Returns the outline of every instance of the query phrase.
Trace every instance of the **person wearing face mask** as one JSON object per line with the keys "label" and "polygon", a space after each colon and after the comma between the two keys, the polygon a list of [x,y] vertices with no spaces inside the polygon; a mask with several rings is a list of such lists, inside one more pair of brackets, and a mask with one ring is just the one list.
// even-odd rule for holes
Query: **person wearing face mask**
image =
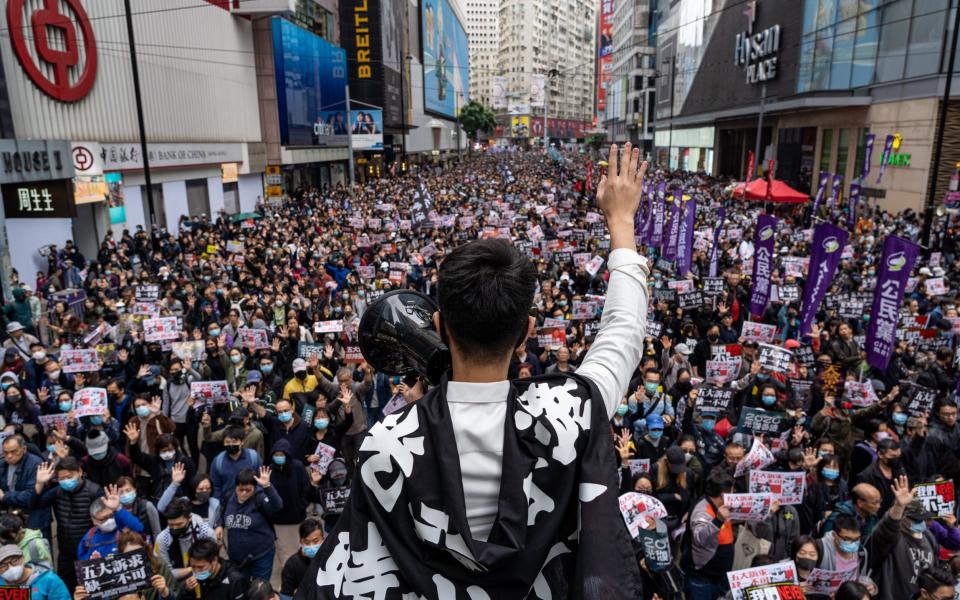
{"label": "person wearing face mask", "polygon": [[[74,458],[69,456],[60,460],[54,469],[53,463],[43,463],[37,470],[35,493],[33,504],[35,508],[52,508],[57,525],[57,572],[71,590],[76,584],[76,578],[74,562],[77,558],[77,547],[92,525],[92,521],[89,508],[95,499],[102,494],[101,487],[85,478],[80,463]],[[58,483],[48,489],[48,485],[55,475]]]}
{"label": "person wearing face mask", "polygon": [[21,378],[25,387],[35,394],[36,394],[45,376],[45,366],[49,360],[45,347],[42,343],[30,344],[30,358],[24,366],[24,370]]}
{"label": "person wearing face mask", "polygon": [[308,373],[308,366],[306,361],[302,358],[298,358],[293,361],[292,365],[293,377],[284,384],[282,398],[286,400],[290,400],[292,394],[299,393],[309,393],[316,389],[318,385],[318,379],[314,374]]}
{"label": "person wearing face mask", "polygon": [[265,456],[265,437],[259,426],[253,425],[251,412],[246,408],[239,406],[230,413],[227,422],[227,427],[212,431],[213,418],[209,412],[205,412],[201,418],[201,436],[205,446],[223,443],[226,432],[230,426],[236,426],[241,428],[245,435],[242,447],[254,450],[258,456]]}
{"label": "person wearing face mask", "polygon": [[896,479],[905,474],[901,461],[902,451],[899,444],[884,436],[877,444],[877,452],[878,460],[862,471],[856,479],[857,483],[867,483],[881,491],[881,499],[880,514],[886,512],[895,500],[892,486]]}
{"label": "person wearing face mask", "polygon": [[910,416],[906,422],[901,444],[903,465],[906,472],[911,479],[911,483],[919,483],[927,480],[938,472],[938,466],[942,463],[934,444],[929,443],[927,435],[927,422],[925,416]]}
{"label": "person wearing face mask", "polygon": [[320,461],[320,457],[315,453],[319,443],[332,447],[338,454],[343,436],[352,424],[353,420],[352,408],[348,405],[344,405],[344,419],[331,423],[330,416],[326,408],[326,400],[318,400],[318,407],[313,418],[312,435],[305,440],[301,450],[301,455],[306,457],[308,464],[314,464]]}
{"label": "person wearing face mask", "polygon": [[307,500],[314,503],[323,510],[323,522],[325,532],[329,533],[336,525],[344,509],[345,499],[349,498],[351,480],[343,459],[338,457],[330,462],[325,475],[314,469],[310,469],[309,475],[311,487],[308,491]]}
{"label": "person wearing face mask", "polygon": [[[196,438],[196,424],[191,422],[192,410],[192,398],[190,392],[191,382],[200,380],[200,375],[187,364],[177,358],[171,358],[168,370],[169,377],[162,391],[161,415],[168,416],[174,426],[177,437],[182,445],[187,445],[187,439],[191,437]],[[194,427],[190,427],[191,423]]]}
{"label": "person wearing face mask", "polygon": [[664,393],[660,380],[660,372],[654,368],[649,368],[644,371],[642,385],[633,393],[629,399],[633,404],[631,412],[634,420],[640,425],[641,433],[645,432],[646,425],[644,421],[647,417],[656,415],[661,417],[667,427],[673,424],[675,413],[672,396]]}
{"label": "person wearing face mask", "polygon": [[719,416],[712,411],[699,410],[699,422],[695,421],[694,435],[698,456],[703,465],[705,473],[709,473],[713,467],[719,464],[723,461],[726,443],[722,437],[714,431]]}
{"label": "person wearing face mask", "polygon": [[70,600],[71,596],[65,582],[55,573],[45,566],[28,562],[20,548],[13,544],[5,544],[0,549],[0,585],[28,589],[30,600]]}
{"label": "person wearing face mask", "polygon": [[222,559],[219,555],[219,547],[215,540],[202,539],[192,546],[189,552],[189,566],[192,574],[187,577],[178,596],[178,600],[235,600],[243,598],[249,586],[249,578],[230,561]]}
{"label": "person wearing face mask", "polygon": [[156,537],[156,553],[160,560],[168,567],[176,581],[181,582],[193,574],[186,559],[192,545],[203,539],[216,541],[216,536],[213,529],[202,516],[192,512],[190,501],[185,498],[176,498],[164,510],[164,516],[168,525]]}
{"label": "person wearing face mask", "polygon": [[291,600],[302,583],[311,559],[315,556],[324,539],[323,526],[319,520],[312,518],[308,518],[298,525],[299,549],[289,556],[282,568],[280,594],[281,600]]}
{"label": "person wearing face mask", "polygon": [[[245,356],[239,346],[234,346],[221,355],[221,363],[224,370],[230,392],[238,392],[243,386],[247,379],[247,369],[245,363]],[[222,352],[225,344],[222,337],[218,341]]]}
{"label": "person wearing face mask", "polygon": [[[816,567],[820,553],[817,542],[813,537],[806,535],[800,535],[791,542],[790,550],[788,558],[794,561],[797,568],[797,578],[802,587],[811,572]],[[829,595],[813,594],[805,590],[805,600],[829,600]]]}
{"label": "person wearing face mask", "polygon": [[276,514],[272,519],[276,533],[276,543],[277,551],[275,555],[274,574],[280,573],[285,559],[299,551],[297,528],[306,517],[307,502],[306,497],[310,487],[309,478],[303,463],[293,454],[290,442],[285,439],[279,439],[273,445],[270,456],[271,466],[271,485],[283,502],[283,511]]}
{"label": "person wearing face mask", "polygon": [[917,578],[922,571],[938,564],[938,544],[932,532],[928,529],[927,521],[934,518],[936,514],[926,510],[921,500],[915,498],[915,491],[911,491],[907,476],[901,476],[894,482],[893,491],[895,500],[890,509],[880,521],[867,542],[868,547],[869,566],[873,571],[879,590],[878,600],[896,600],[915,597],[918,591]]}
{"label": "person wearing face mask", "polygon": [[155,504],[151,501],[139,496],[133,479],[128,477],[120,477],[115,484],[119,494],[121,507],[127,511],[141,523],[146,534],[154,540],[161,530],[159,514]]}
{"label": "person wearing face mask", "polygon": [[652,463],[657,461],[661,455],[662,457],[667,449],[673,443],[669,436],[665,435],[665,427],[664,420],[658,415],[650,415],[645,420],[645,433],[639,434],[636,426],[639,422],[635,423],[634,432],[634,445],[637,447],[636,458],[643,459],[649,459]]}
{"label": "person wearing face mask", "polygon": [[241,427],[233,425],[227,428],[224,435],[224,450],[215,457],[211,464],[210,472],[214,496],[220,500],[222,505],[224,497],[234,488],[237,474],[244,470],[256,470],[262,466],[260,455],[255,451],[243,445],[246,434]]}
{"label": "person wearing face mask", "polygon": [[283,395],[284,381],[276,371],[276,363],[271,355],[265,354],[259,358],[257,368],[261,374],[261,387],[272,394],[273,402],[273,406],[267,405],[268,411],[275,412],[275,400]]}
{"label": "person wearing face mask", "polygon": [[841,476],[839,460],[833,455],[827,454],[817,459],[814,469],[810,472],[802,503],[798,508],[802,531],[813,531],[823,519],[827,511],[832,511],[837,504],[847,498],[848,494],[847,480]]}
{"label": "person wearing face mask", "polygon": [[144,533],[143,524],[133,515],[121,505],[119,487],[112,485],[105,488],[105,496],[94,500],[89,507],[89,512],[93,525],[79,542],[77,549],[77,560],[88,560],[92,558],[104,557],[117,553],[117,543],[119,532],[126,529],[139,533]]}
{"label": "person wearing face mask", "polygon": [[110,485],[122,476],[133,477],[132,463],[125,455],[117,451],[110,445],[108,437],[102,431],[94,429],[90,431],[85,439],[85,446],[89,455],[82,458],[81,462],[88,479],[101,486]]}
{"label": "person wearing face mask", "polygon": [[17,383],[9,385],[3,393],[3,405],[0,413],[7,424],[27,425],[40,430],[39,420],[40,409],[20,385]]}
{"label": "person wearing face mask", "polygon": [[311,437],[311,429],[308,424],[304,422],[296,411],[293,402],[286,400],[279,400],[276,405],[276,415],[268,414],[263,406],[257,401],[253,392],[248,388],[243,395],[243,399],[247,408],[260,419],[267,431],[269,438],[275,443],[280,440],[286,440],[292,448],[302,448],[307,440]]}
{"label": "person wearing face mask", "polygon": [[251,579],[270,580],[276,552],[275,536],[272,523],[284,508],[283,501],[271,482],[272,468],[264,466],[257,473],[251,469],[245,469],[237,474],[235,488],[229,492],[223,504],[224,508],[218,520],[218,531],[223,531],[230,560],[241,566],[241,570]]}

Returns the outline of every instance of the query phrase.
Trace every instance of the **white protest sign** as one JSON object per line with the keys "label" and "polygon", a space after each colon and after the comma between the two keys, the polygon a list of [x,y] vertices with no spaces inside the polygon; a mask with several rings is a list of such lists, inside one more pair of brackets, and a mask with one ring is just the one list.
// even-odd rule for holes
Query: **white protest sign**
{"label": "white protest sign", "polygon": [[742,325],[742,330],[741,335],[744,341],[750,341],[764,343],[772,343],[775,337],[777,326],[748,321],[744,321]]}
{"label": "white protest sign", "polygon": [[775,462],[775,458],[770,450],[756,437],[754,442],[746,456],[737,464],[735,471],[735,477],[740,477],[748,470],[762,469],[767,466]]}
{"label": "white protest sign", "polygon": [[655,518],[665,518],[668,514],[667,510],[659,500],[648,495],[635,492],[628,492],[619,497],[620,510],[625,523],[633,538],[637,538],[640,529],[646,526],[648,517]]}
{"label": "white protest sign", "polygon": [[73,406],[74,414],[76,418],[98,415],[103,415],[108,408],[107,393],[104,388],[95,388],[94,387],[77,390],[73,398]]}
{"label": "white protest sign", "polygon": [[161,318],[147,319],[143,321],[144,340],[148,342],[171,340],[177,340],[180,336],[180,332],[177,323],[177,317],[165,317]]}
{"label": "white protest sign", "polygon": [[60,356],[60,365],[64,373],[75,373],[94,372],[99,370],[100,366],[96,348],[84,349],[62,350]]}
{"label": "white protest sign", "polygon": [[805,472],[783,472],[752,470],[750,476],[749,491],[753,494],[769,493],[783,505],[793,505],[802,503],[805,487]]}

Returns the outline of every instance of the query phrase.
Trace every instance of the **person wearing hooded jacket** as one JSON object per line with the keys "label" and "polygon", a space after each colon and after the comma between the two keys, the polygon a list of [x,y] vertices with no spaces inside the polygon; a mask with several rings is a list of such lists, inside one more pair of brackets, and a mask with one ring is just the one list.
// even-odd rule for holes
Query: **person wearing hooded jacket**
{"label": "person wearing hooded jacket", "polygon": [[225,535],[229,559],[242,567],[242,572],[250,578],[270,579],[276,552],[276,537],[271,520],[284,508],[282,500],[271,482],[271,468],[263,466],[257,473],[250,469],[246,469],[237,474],[235,486],[225,498],[217,529],[219,535]]}
{"label": "person wearing hooded jacket", "polygon": [[283,568],[284,560],[299,550],[298,526],[306,518],[307,496],[310,484],[303,462],[294,455],[289,442],[283,438],[274,443],[271,452],[271,484],[282,500],[283,510],[275,515],[272,519],[277,538],[274,568],[274,578],[276,579]]}
{"label": "person wearing hooded jacket", "polygon": [[12,544],[6,544],[0,548],[0,564],[3,568],[0,572],[0,584],[17,588],[25,588],[29,590],[28,597],[32,600],[71,600],[71,595],[64,581],[55,573],[47,567],[39,564],[27,562],[20,548]]}
{"label": "person wearing hooded jacket", "polygon": [[105,433],[99,430],[91,430],[86,438],[85,444],[89,454],[80,461],[88,479],[101,486],[111,485],[122,476],[133,477],[132,464],[129,459],[111,446]]}

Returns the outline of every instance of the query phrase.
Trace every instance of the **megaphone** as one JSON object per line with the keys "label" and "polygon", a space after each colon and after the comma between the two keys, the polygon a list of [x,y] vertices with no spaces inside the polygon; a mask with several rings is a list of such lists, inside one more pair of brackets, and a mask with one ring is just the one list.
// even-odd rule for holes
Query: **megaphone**
{"label": "megaphone", "polygon": [[433,315],[437,310],[436,304],[427,295],[411,290],[397,290],[385,294],[367,307],[360,321],[358,333],[360,350],[365,360],[377,370],[392,375],[405,375],[416,373],[435,385],[439,383],[444,372],[451,366],[450,352],[434,328]]}

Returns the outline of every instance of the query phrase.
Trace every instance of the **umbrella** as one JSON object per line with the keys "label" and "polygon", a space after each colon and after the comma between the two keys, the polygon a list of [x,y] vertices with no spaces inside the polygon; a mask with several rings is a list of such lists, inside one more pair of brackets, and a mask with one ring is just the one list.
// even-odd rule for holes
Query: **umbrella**
{"label": "umbrella", "polygon": [[263,218],[261,214],[253,212],[248,212],[246,213],[241,213],[234,215],[230,218],[230,222],[235,223],[251,219],[255,220]]}
{"label": "umbrella", "polygon": [[[774,180],[773,185],[772,194],[769,201],[783,203],[802,203],[810,201],[809,195],[796,191],[780,180]],[[746,185],[746,197],[749,200],[762,201],[767,201],[767,194],[768,186],[766,178],[758,178]],[[741,198],[743,194],[744,183],[738,184],[733,193],[733,198]]]}

